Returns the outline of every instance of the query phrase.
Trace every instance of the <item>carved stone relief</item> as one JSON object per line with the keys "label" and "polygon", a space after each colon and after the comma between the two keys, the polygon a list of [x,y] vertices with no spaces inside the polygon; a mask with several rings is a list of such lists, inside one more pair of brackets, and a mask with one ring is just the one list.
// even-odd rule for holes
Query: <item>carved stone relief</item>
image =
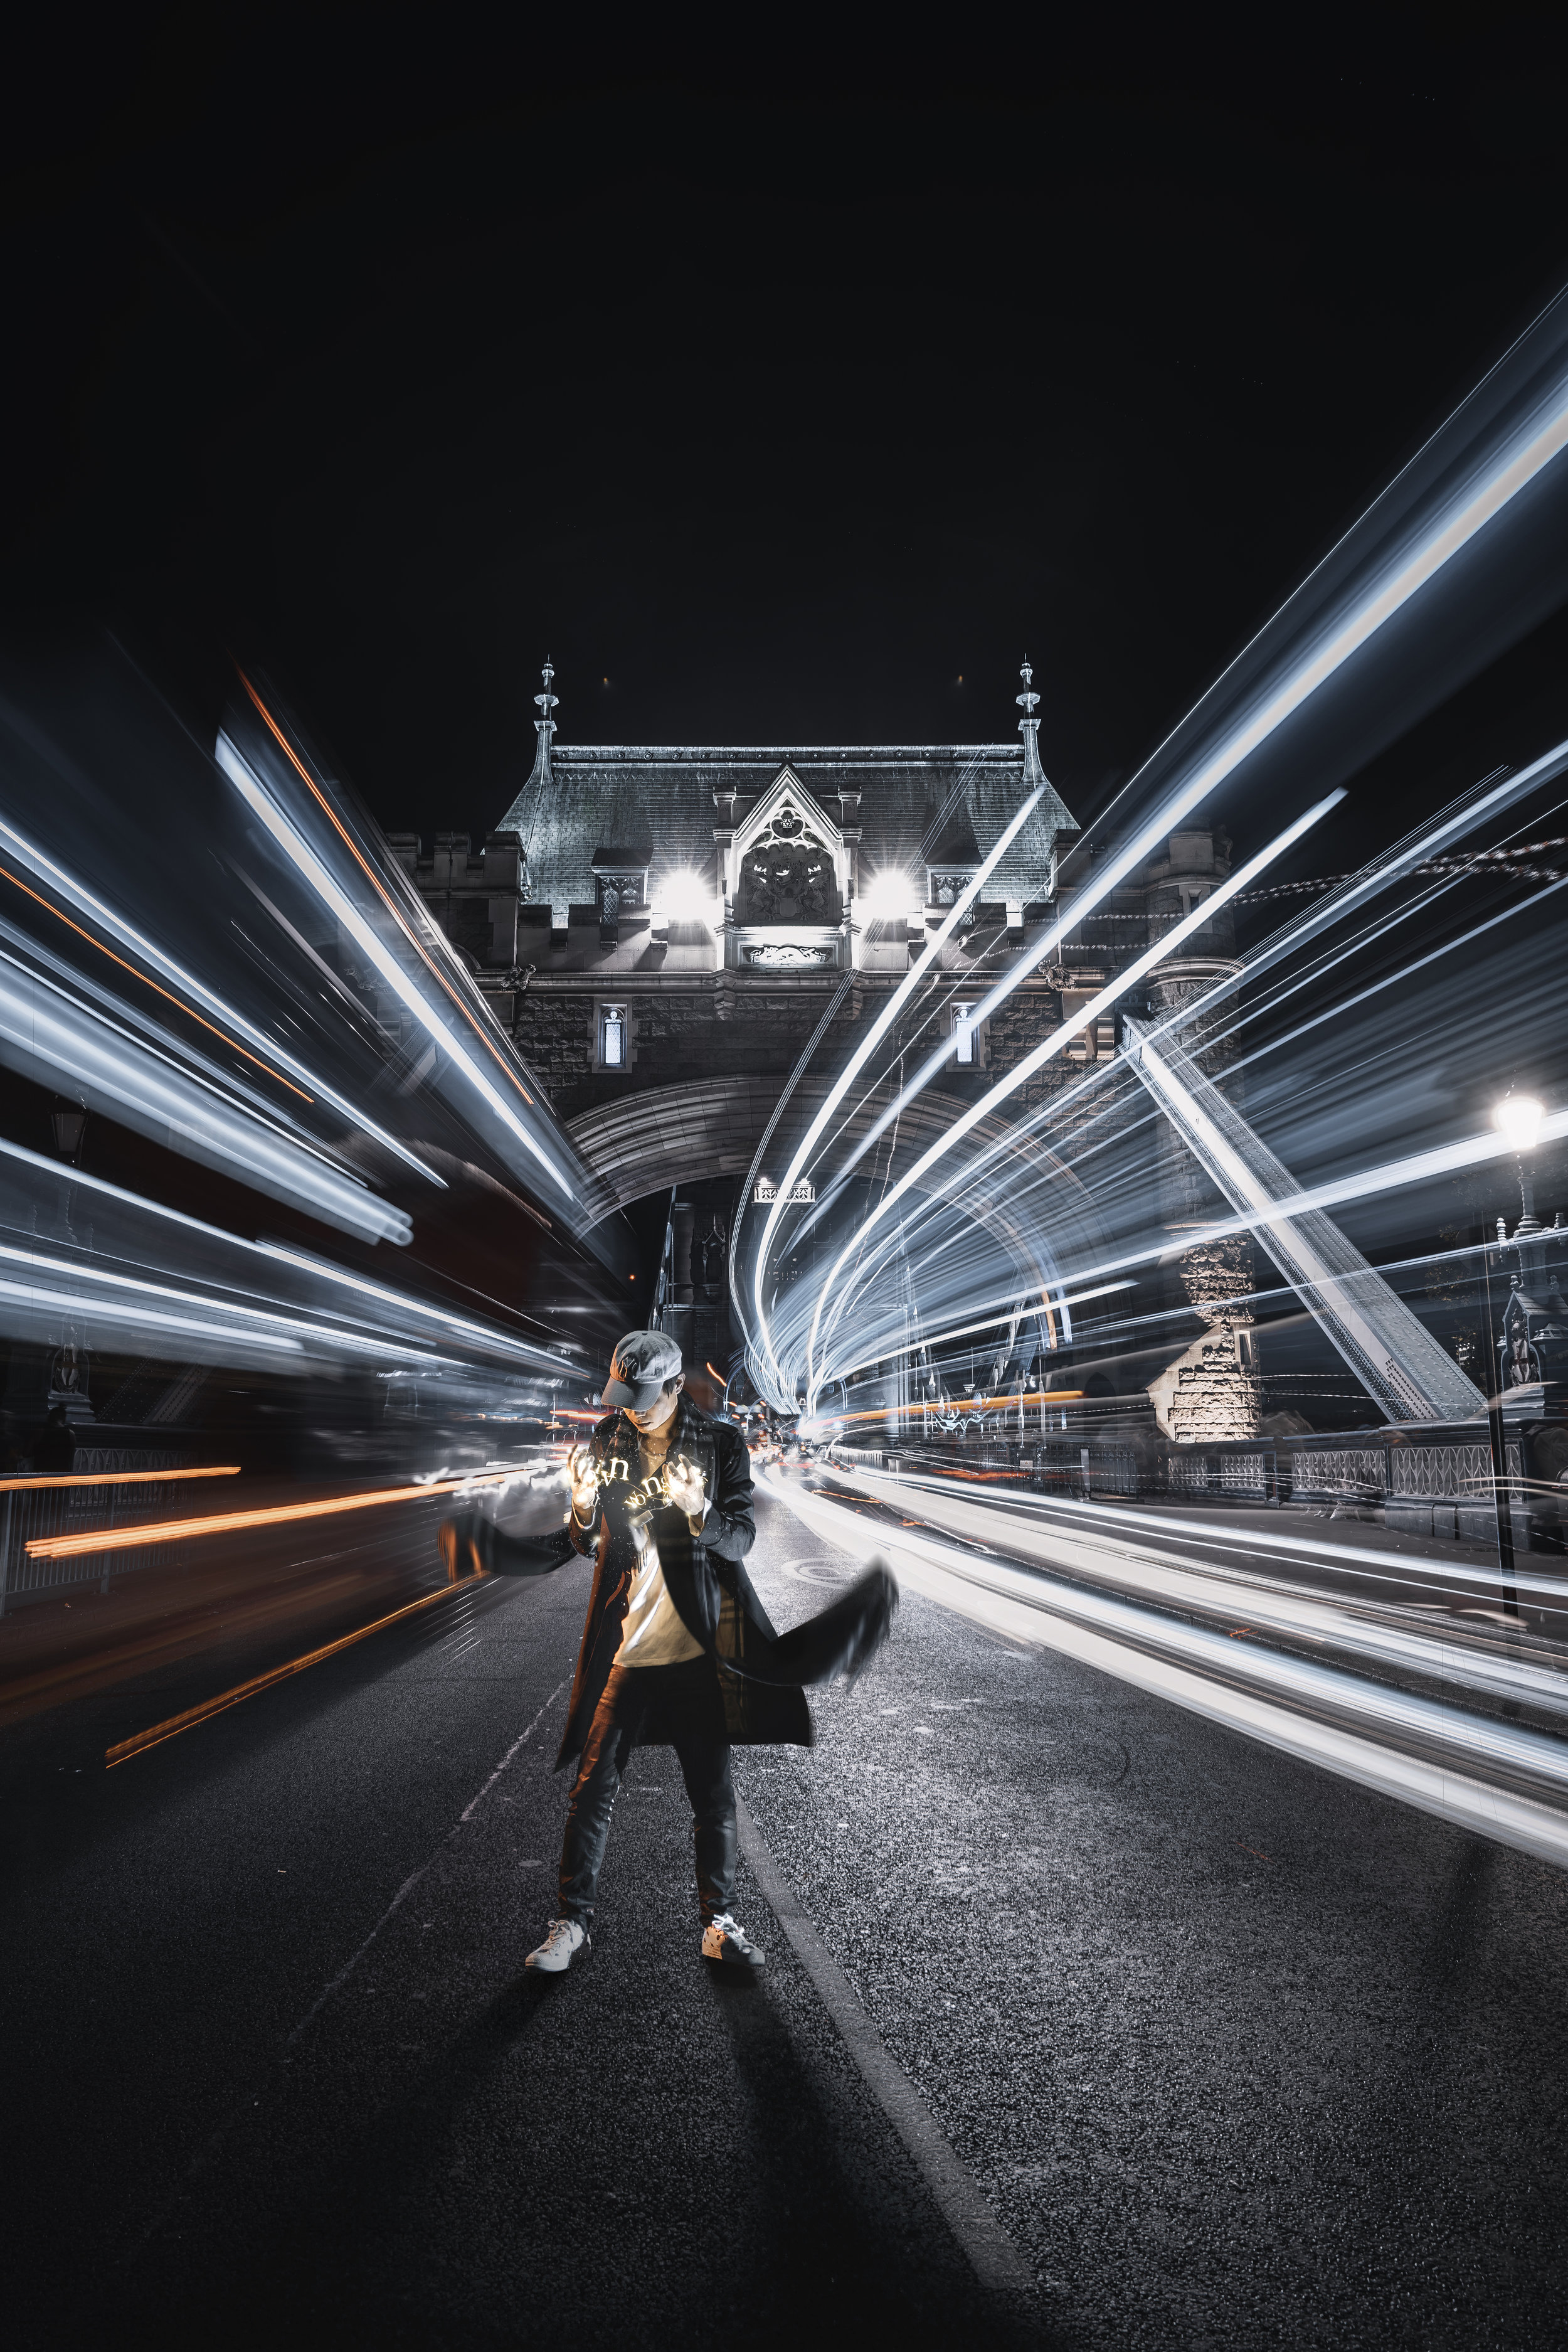
{"label": "carved stone relief", "polygon": [[835,920],[839,912],[832,854],[788,803],[783,803],[764,833],[747,848],[741,866],[739,919],[745,924],[798,921],[820,924]]}

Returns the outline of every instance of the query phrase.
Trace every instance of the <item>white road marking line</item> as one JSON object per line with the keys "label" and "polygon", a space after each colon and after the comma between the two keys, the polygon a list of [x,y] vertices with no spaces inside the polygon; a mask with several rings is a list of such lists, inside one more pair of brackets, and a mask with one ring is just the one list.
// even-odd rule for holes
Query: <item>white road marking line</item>
{"label": "white road marking line", "polygon": [[318,1997],[312,2006],[287,2038],[285,2050],[291,2052],[330,1999],[347,1983],[368,1952],[410,1894],[428,1874],[464,1825],[467,1823],[490,1790],[507,1769],[566,1685],[564,1676],[528,1727],[513,1744],[455,1824],[423,1863],[402,1885],[360,1947]]}
{"label": "white road marking line", "polygon": [[981,2284],[1007,2303],[1034,2311],[1037,2289],[1029,2267],[939,2127],[921,2095],[889,2052],[874,2024],[786,1881],[742,1799],[736,1797],[740,1852],[865,2081],[916,2167]]}

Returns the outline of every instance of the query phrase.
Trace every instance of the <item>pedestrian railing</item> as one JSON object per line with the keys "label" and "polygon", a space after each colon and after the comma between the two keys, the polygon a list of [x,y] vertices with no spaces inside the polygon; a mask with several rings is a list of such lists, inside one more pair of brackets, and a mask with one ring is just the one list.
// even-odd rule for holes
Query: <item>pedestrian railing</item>
{"label": "pedestrian railing", "polygon": [[123,1524],[140,1528],[185,1515],[207,1480],[237,1475],[235,1467],[196,1468],[187,1456],[155,1453],[126,1454],[109,1457],[123,1466],[75,1468],[68,1474],[39,1474],[0,1480],[0,1612],[59,1590],[91,1583],[106,1593],[120,1578],[167,1563],[174,1548],[152,1541],[123,1549],[53,1557],[37,1551],[37,1545],[65,1537],[105,1531]]}

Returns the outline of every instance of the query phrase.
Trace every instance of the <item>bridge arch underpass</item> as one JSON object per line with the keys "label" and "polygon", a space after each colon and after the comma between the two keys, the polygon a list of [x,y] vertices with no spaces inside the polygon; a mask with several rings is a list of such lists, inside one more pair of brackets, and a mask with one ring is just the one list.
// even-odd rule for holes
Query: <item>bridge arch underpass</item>
{"label": "bridge arch underpass", "polygon": [[[596,1181],[601,1217],[648,1196],[716,1176],[746,1177],[774,1115],[780,1081],[739,1074],[632,1092],[570,1120],[566,1130]],[[984,1232],[998,1255],[998,1276],[1039,1293],[1062,1286],[1061,1263],[1102,1255],[1106,1240],[1090,1188],[1040,1139],[996,1117],[980,1121],[973,1131],[975,1156],[984,1162],[983,1192],[974,1200],[963,1199],[970,1179],[964,1165],[946,1165],[916,1191],[926,1204],[954,1203]],[[878,1181],[913,1163],[967,1107],[960,1099],[933,1088],[904,1110],[895,1133],[861,1164]],[[780,1168],[789,1156],[789,1129],[800,1129],[816,1115],[828,1093],[827,1081],[809,1078],[796,1087],[774,1142]],[[822,1157],[829,1161],[864,1139],[884,1105],[881,1087],[847,1113]],[[735,1227],[743,1252],[750,1221],[742,1203]]]}

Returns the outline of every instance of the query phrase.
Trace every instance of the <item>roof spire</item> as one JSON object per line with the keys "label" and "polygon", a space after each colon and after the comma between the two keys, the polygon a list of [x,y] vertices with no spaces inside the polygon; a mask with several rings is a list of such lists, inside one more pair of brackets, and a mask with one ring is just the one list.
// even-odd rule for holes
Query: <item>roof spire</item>
{"label": "roof spire", "polygon": [[1020,732],[1024,738],[1024,780],[1031,790],[1045,782],[1040,761],[1038,746],[1039,719],[1034,714],[1042,697],[1032,690],[1032,666],[1026,654],[1019,673],[1024,681],[1025,690],[1014,698],[1025,714],[1019,723]]}
{"label": "roof spire", "polygon": [[542,715],[534,722],[538,740],[534,768],[502,824],[520,831],[522,813],[529,793],[533,793],[532,809],[523,858],[523,898],[532,899],[532,884],[528,868],[541,809],[552,783],[549,752],[550,742],[557,725],[550,714],[559,700],[550,690],[554,671],[548,656],[542,669],[543,690],[533,698]]}
{"label": "roof spire", "polygon": [[542,715],[534,723],[539,739],[534,772],[528,782],[538,782],[541,788],[550,783],[549,745],[557,728],[551,714],[559,699],[549,690],[555,671],[548,656],[542,669],[543,690],[533,698]]}

